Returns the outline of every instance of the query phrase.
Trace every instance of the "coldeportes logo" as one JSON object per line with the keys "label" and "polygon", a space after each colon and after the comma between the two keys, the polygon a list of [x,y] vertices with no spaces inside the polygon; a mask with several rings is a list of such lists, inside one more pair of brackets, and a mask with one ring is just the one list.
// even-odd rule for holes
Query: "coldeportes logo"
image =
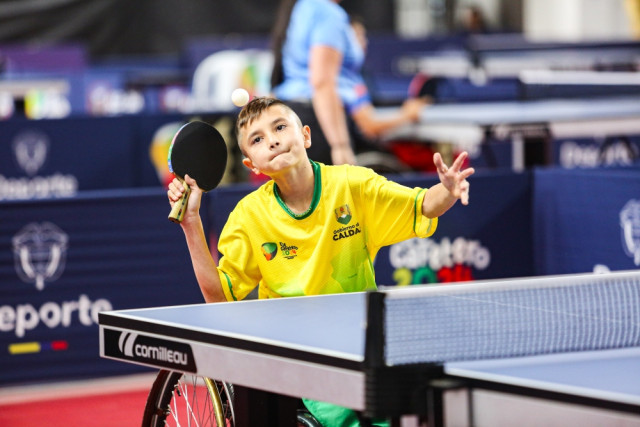
{"label": "coldeportes logo", "polygon": [[8,178],[0,175],[0,200],[15,200],[36,199],[54,197],[68,197],[76,194],[78,187],[78,181],[74,176],[57,173],[50,176],[38,176],[37,174],[46,162],[49,154],[49,139],[45,134],[35,131],[26,131],[16,135],[12,143],[13,152],[17,166],[25,172],[28,177],[14,178]]}
{"label": "coldeportes logo", "polygon": [[26,333],[33,330],[42,324],[50,329],[63,328],[70,328],[76,319],[83,326],[89,327],[98,323],[98,313],[102,311],[108,311],[113,309],[111,302],[106,299],[99,299],[92,301],[87,295],[81,294],[78,299],[60,302],[48,301],[37,307],[29,303],[19,304],[15,307],[7,305],[0,306],[0,332],[14,332],[16,337],[22,338],[26,336]]}
{"label": "coldeportes logo", "polygon": [[21,168],[31,177],[35,175],[45,163],[49,149],[49,141],[47,136],[39,132],[29,131],[19,134],[13,141],[13,148],[16,161]]}
{"label": "coldeportes logo", "polygon": [[103,332],[104,334],[104,348],[105,356],[121,359],[129,359],[138,362],[158,366],[177,369],[183,371],[196,372],[196,365],[192,349],[189,344],[175,341],[147,336],[133,332],[123,331],[117,331],[105,328]]}
{"label": "coldeportes logo", "polygon": [[[69,236],[57,226],[49,222],[29,223],[12,238],[15,270],[18,276],[25,283],[34,284],[37,291],[43,291],[46,284],[57,280],[64,272]],[[83,293],[76,299],[61,301],[47,301],[36,307],[31,303],[22,303],[15,306],[0,305],[0,332],[14,332],[17,337],[22,338],[30,331],[42,326],[52,329],[70,327],[77,322],[82,326],[91,327],[98,322],[98,312],[112,310],[112,303],[103,297],[93,300]],[[27,346],[15,345],[13,354],[38,352],[43,348],[42,343],[35,342]],[[61,349],[61,344],[66,348],[66,341],[49,343],[56,349]]]}
{"label": "coldeportes logo", "polygon": [[261,247],[263,255],[264,255],[267,261],[274,259],[277,254],[278,245],[276,243],[272,242],[265,242],[267,243],[263,243]]}
{"label": "coldeportes logo", "polygon": [[46,282],[51,282],[55,280],[63,273],[65,264],[68,239],[68,235],[55,225],[48,222],[41,223],[30,223],[17,233],[12,239],[14,256],[14,265],[19,278],[26,283],[33,283],[39,291],[43,290]]}

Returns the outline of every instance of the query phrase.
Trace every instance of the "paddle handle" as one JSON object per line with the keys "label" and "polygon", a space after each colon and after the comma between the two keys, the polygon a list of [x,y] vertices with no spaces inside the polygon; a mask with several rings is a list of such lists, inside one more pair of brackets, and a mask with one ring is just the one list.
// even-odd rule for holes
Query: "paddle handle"
{"label": "paddle handle", "polygon": [[173,222],[178,224],[182,222],[185,213],[187,208],[189,198],[191,191],[190,187],[184,183],[182,179],[178,178],[181,182],[185,189],[185,191],[182,196],[179,200],[175,202],[168,217],[169,220]]}

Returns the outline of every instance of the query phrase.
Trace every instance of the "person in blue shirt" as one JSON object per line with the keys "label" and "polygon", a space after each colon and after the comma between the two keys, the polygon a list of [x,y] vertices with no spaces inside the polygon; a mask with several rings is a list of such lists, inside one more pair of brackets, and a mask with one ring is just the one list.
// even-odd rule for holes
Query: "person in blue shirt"
{"label": "person in blue shirt", "polygon": [[413,99],[406,102],[398,115],[381,120],[375,117],[375,111],[361,71],[365,56],[365,45],[352,26],[348,14],[339,4],[340,0],[282,0],[272,37],[275,63],[272,78],[272,91],[275,96],[290,105],[305,123],[309,123],[312,129],[322,130],[314,135],[314,142],[308,151],[310,159],[327,164],[355,164],[354,143],[348,124],[353,121],[358,131],[367,138],[376,138],[391,127],[416,120],[426,101]]}

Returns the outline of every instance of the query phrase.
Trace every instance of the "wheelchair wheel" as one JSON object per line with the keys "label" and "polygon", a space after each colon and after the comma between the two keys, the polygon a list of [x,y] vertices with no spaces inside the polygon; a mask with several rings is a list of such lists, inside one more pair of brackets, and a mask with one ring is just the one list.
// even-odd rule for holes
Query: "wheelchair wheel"
{"label": "wheelchair wheel", "polygon": [[201,426],[234,427],[233,398],[233,386],[230,384],[205,378],[173,371],[161,370],[158,374],[147,399],[142,422],[142,427],[154,427],[196,425]]}
{"label": "wheelchair wheel", "polygon": [[321,423],[306,410],[305,409],[301,409],[297,411],[297,421],[298,427],[323,427]]}

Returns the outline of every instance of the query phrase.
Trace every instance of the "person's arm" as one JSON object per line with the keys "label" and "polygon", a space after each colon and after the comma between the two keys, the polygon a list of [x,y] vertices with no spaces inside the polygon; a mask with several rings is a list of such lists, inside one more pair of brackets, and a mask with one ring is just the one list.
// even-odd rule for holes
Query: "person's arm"
{"label": "person's arm", "polygon": [[[199,212],[202,195],[202,190],[197,186],[196,181],[186,175],[185,183],[191,187],[191,192],[186,212],[182,221],[181,226],[185,235],[195,274],[202,293],[206,302],[225,302],[227,300],[224,294],[217,269],[217,265],[212,256],[205,237],[204,229]],[[179,180],[175,179],[169,184],[168,195],[171,206],[179,199],[184,191],[184,187]]]}
{"label": "person's arm", "polygon": [[434,163],[441,182],[430,188],[426,193],[423,201],[422,210],[423,215],[429,218],[435,218],[440,216],[453,206],[459,198],[463,205],[467,205],[469,201],[469,184],[466,179],[475,172],[473,168],[469,168],[462,170],[462,165],[468,154],[464,151],[455,160],[451,167],[447,167],[439,153],[434,153]]}
{"label": "person's arm", "polygon": [[374,139],[379,137],[388,131],[398,126],[419,121],[420,112],[428,103],[425,98],[411,98],[404,102],[401,109],[394,116],[382,118],[377,117],[375,107],[371,104],[364,105],[355,110],[351,115],[359,129],[366,137]]}
{"label": "person's arm", "polygon": [[337,90],[337,82],[343,55],[339,51],[327,46],[313,46],[311,50],[309,64],[309,80],[313,91],[312,102],[313,108],[322,130],[331,148],[331,153],[333,164],[355,164],[355,156],[351,146],[345,111]]}

